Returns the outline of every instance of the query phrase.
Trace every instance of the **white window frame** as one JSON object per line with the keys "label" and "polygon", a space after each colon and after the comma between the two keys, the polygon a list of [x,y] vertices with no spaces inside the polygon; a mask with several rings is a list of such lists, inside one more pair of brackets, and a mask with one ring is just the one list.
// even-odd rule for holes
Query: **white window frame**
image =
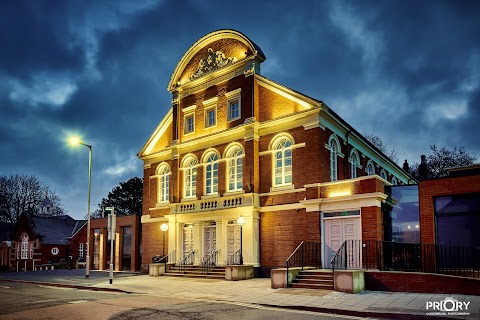
{"label": "white window frame", "polygon": [[196,158],[192,156],[189,156],[185,158],[182,168],[183,170],[183,197],[187,199],[196,198],[196,182],[197,166],[197,162]]}
{"label": "white window frame", "polygon": [[350,153],[349,161],[350,165],[350,178],[354,179],[358,177],[357,168],[359,167],[360,159],[356,149],[353,149]]}
{"label": "white window frame", "polygon": [[[184,135],[188,135],[194,133],[195,131],[195,115],[196,105],[192,105],[192,106],[185,108],[182,110],[184,114],[184,131],[183,129]],[[192,120],[192,130],[187,130],[188,128],[188,119],[191,118]]]}
{"label": "white window frame", "polygon": [[[367,165],[365,170],[367,175],[368,176],[377,174],[375,172],[375,166],[372,160],[368,160]],[[370,169],[371,167],[372,171],[370,173]]]}
{"label": "white window frame", "polygon": [[380,177],[385,180],[388,181],[387,178],[387,171],[386,173],[385,169],[382,169],[380,173]]}
{"label": "white window frame", "polygon": [[[274,187],[290,186],[293,182],[293,156],[292,147],[295,143],[289,137],[282,135],[274,140],[272,144],[272,183]],[[280,156],[279,161],[281,162],[279,167],[278,164],[277,157]],[[277,182],[277,178],[280,178],[281,182]]]}
{"label": "white window frame", "polygon": [[[227,96],[227,122],[234,121],[240,119],[241,119],[241,88],[236,89],[225,94],[226,98]],[[231,109],[234,102],[237,102],[238,106],[238,114],[234,117],[231,116],[232,111]]]}
{"label": "white window frame", "polygon": [[[211,128],[216,126],[217,124],[217,103],[218,97],[214,97],[214,98],[207,100],[203,101],[204,111],[204,128]],[[213,112],[213,123],[210,123],[210,118],[209,116],[210,112]]]}
{"label": "white window frame", "polygon": [[83,258],[84,256],[84,244],[80,242],[79,245],[79,258]]}
{"label": "white window frame", "polygon": [[393,176],[391,184],[394,185],[398,185],[398,182],[395,176],[394,178]]}
{"label": "white window frame", "polygon": [[235,192],[243,190],[243,161],[244,153],[242,147],[238,146],[239,145],[234,145],[228,149],[227,156],[227,192]]}
{"label": "white window frame", "polygon": [[[205,120],[205,128],[211,128],[216,126],[217,124],[217,110],[216,106],[214,106],[205,109],[205,117],[204,122]],[[213,115],[213,121],[214,122],[210,123],[210,113],[214,114]]]}
{"label": "white window frame", "polygon": [[[209,196],[214,195],[218,195],[218,173],[219,161],[220,159],[218,153],[214,152],[215,151],[210,151],[205,154],[204,159],[204,194]],[[210,177],[209,175],[210,172]]]}
{"label": "white window frame", "polygon": [[59,250],[58,247],[55,247],[51,249],[52,256],[53,255],[55,256],[59,254]]}
{"label": "white window frame", "polygon": [[[189,113],[184,116],[184,135],[186,135],[191,134],[195,132],[195,118],[194,113]],[[189,127],[189,119],[192,119],[192,129],[190,132]]]}
{"label": "white window frame", "polygon": [[167,163],[163,163],[159,165],[157,169],[156,176],[158,180],[157,189],[157,203],[168,203],[169,201],[169,191],[170,183],[169,178],[171,174],[171,172],[170,168]]}
{"label": "white window frame", "polygon": [[28,235],[24,235],[22,236],[21,247],[21,259],[28,259],[29,249],[29,240]]}
{"label": "white window frame", "polygon": [[335,139],[331,138],[329,142],[330,150],[330,180],[333,181],[337,181],[338,179],[338,151],[339,145],[338,147],[337,142]]}

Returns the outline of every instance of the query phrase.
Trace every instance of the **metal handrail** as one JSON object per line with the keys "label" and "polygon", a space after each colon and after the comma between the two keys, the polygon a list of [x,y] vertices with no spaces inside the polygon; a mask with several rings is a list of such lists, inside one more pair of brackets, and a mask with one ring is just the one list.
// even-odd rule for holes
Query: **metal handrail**
{"label": "metal handrail", "polygon": [[322,251],[321,248],[322,244],[319,242],[314,242],[302,241],[292,253],[285,261],[286,265],[287,278],[287,282],[286,286],[288,287],[289,283],[288,278],[289,272],[289,268],[294,267],[301,267],[303,272],[305,266],[310,266],[318,268],[321,268],[322,264],[322,260],[321,255]]}
{"label": "metal handrail", "polygon": [[187,253],[185,253],[178,263],[179,264],[180,272],[181,273],[186,273],[186,267],[189,265],[193,265],[195,261],[195,257],[197,253],[197,250],[194,250]]}
{"label": "metal handrail", "polygon": [[225,264],[228,265],[240,265],[241,255],[241,250],[237,250],[237,251],[233,253],[234,254],[228,256],[226,261]]}
{"label": "metal handrail", "polygon": [[220,250],[214,250],[216,249],[212,250],[208,253],[202,258],[202,274],[207,274],[210,270],[212,267],[216,267],[218,261],[218,257],[219,253]]}
{"label": "metal handrail", "polygon": [[166,272],[166,264],[170,261],[176,261],[176,250],[171,251],[173,252],[168,253],[168,255],[162,257],[159,261],[159,263],[164,263],[165,269],[164,269]]}

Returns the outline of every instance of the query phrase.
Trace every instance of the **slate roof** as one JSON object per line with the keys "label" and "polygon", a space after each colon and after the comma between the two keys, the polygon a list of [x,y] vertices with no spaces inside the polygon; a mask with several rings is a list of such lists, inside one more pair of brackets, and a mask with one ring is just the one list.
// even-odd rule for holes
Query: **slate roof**
{"label": "slate roof", "polygon": [[66,214],[62,216],[42,217],[36,216],[32,217],[32,225],[34,232],[38,235],[43,237],[42,243],[45,244],[68,245],[70,237],[85,223],[79,223],[79,220],[75,220]]}
{"label": "slate roof", "polygon": [[13,223],[0,222],[0,242],[10,240],[11,234],[12,233],[15,226],[15,224]]}

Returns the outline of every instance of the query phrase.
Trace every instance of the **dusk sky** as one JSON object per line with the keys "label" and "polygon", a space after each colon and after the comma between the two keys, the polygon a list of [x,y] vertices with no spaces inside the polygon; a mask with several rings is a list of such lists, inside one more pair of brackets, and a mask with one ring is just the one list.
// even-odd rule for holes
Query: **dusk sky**
{"label": "dusk sky", "polygon": [[0,1],[0,175],[18,174],[35,175],[58,194],[67,213],[75,218],[83,218],[87,211],[88,148],[69,149],[66,144],[67,135],[74,133],[80,134],[85,142],[93,145],[92,211],[98,208],[98,204],[118,183],[143,174],[142,162],[136,156],[171,106],[171,96],[167,90],[168,82],[179,60],[193,43],[206,34],[219,29],[235,29],[246,35],[262,49],[267,58],[263,64],[261,74],[286,86],[322,101],[360,132],[378,135],[390,147],[398,151],[400,166],[406,158],[412,164],[420,161],[420,154],[429,154],[431,144],[448,147],[463,146],[480,157],[480,37],[480,1],[239,1],[97,1],[57,1],[53,0]]}

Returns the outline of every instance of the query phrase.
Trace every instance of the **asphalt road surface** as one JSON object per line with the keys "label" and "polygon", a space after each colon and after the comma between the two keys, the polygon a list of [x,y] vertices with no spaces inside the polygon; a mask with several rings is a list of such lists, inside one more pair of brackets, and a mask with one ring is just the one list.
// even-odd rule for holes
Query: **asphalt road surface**
{"label": "asphalt road surface", "polygon": [[313,319],[317,320],[338,319],[362,319],[355,317],[328,315],[310,312],[296,311],[239,304],[217,303],[210,301],[203,301],[160,297],[138,294],[117,293],[56,287],[34,284],[10,282],[5,282],[0,280],[0,319],[12,320],[21,319],[51,319],[74,320],[78,319],[93,320],[102,320],[106,319],[119,320],[136,319],[147,320],[154,319],[171,320],[175,319],[196,320],[234,320],[238,319],[267,320],[273,319],[284,320],[290,319],[301,320]]}

